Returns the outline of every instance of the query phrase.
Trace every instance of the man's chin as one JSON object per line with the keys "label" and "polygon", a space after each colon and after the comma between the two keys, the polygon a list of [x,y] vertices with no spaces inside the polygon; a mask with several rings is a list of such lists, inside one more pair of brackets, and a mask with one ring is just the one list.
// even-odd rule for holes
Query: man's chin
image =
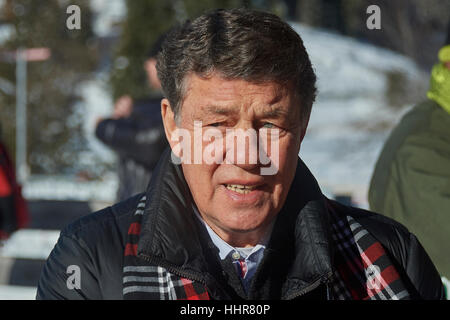
{"label": "man's chin", "polygon": [[246,234],[250,234],[262,229],[268,224],[266,222],[267,218],[263,220],[260,216],[258,220],[254,219],[253,220],[249,217],[241,216],[235,221],[223,221],[221,224],[223,230],[229,233],[233,233],[242,235]]}

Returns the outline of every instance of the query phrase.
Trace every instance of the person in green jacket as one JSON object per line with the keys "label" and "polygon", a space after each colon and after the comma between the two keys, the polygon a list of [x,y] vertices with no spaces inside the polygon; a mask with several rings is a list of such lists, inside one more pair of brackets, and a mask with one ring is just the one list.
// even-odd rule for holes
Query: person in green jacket
{"label": "person in green jacket", "polygon": [[394,129],[385,144],[376,165],[370,184],[368,198],[371,211],[379,212],[394,219],[403,224],[418,237],[440,273],[442,277],[450,278],[450,29],[446,45],[438,52],[439,62],[433,66],[431,74],[430,88],[427,94],[427,100],[415,106],[405,115]]}

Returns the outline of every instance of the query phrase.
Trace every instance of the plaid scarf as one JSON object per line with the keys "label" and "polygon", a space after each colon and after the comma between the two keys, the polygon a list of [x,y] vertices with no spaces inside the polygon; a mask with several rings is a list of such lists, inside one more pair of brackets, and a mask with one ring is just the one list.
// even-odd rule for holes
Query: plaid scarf
{"label": "plaid scarf", "polygon": [[124,299],[139,300],[209,300],[209,296],[205,286],[199,282],[184,278],[170,272],[164,267],[152,265],[145,260],[137,257],[137,249],[139,237],[141,229],[141,222],[144,211],[147,196],[143,196],[140,200],[138,204],[131,223],[128,229],[128,239],[125,247],[124,254],[123,283],[123,293]]}
{"label": "plaid scarf", "polygon": [[[330,215],[333,245],[336,249],[334,260],[335,271],[328,286],[329,290],[328,299],[337,300],[378,300],[390,300],[409,299],[409,294],[399,274],[381,244],[366,230],[350,216],[340,216],[329,203],[328,211]],[[124,254],[123,281],[123,293],[124,299],[177,300],[210,300],[206,286],[200,282],[181,277],[161,266],[153,265],[145,260],[137,257],[137,245],[141,228],[141,222],[145,206],[146,196],[143,196],[138,205],[128,230],[128,240],[125,247]]]}
{"label": "plaid scarf", "polygon": [[381,244],[372,235],[350,216],[340,217],[328,201],[328,210],[331,219],[332,237],[333,243],[336,250],[334,264],[335,270],[331,288],[333,298],[339,300],[408,300],[410,296],[394,265]]}

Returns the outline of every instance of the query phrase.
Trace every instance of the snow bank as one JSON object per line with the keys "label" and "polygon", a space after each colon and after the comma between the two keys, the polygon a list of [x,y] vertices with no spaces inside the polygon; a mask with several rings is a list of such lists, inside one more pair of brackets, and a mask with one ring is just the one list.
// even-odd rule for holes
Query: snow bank
{"label": "snow bank", "polygon": [[313,108],[307,133],[301,148],[300,155],[316,177],[320,185],[332,193],[351,194],[358,205],[367,208],[367,191],[373,169],[381,148],[391,129],[410,106],[393,106],[389,104],[387,97],[389,74],[395,72],[402,75],[403,80],[413,86],[419,86],[429,78],[410,59],[391,51],[360,42],[351,38],[297,24],[292,24],[293,28],[301,35],[318,78],[318,96]]}

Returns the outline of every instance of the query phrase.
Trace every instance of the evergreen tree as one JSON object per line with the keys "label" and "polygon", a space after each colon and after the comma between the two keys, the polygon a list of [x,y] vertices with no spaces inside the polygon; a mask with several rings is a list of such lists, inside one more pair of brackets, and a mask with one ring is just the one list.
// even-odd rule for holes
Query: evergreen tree
{"label": "evergreen tree", "polygon": [[135,98],[140,98],[147,95],[149,91],[143,66],[147,53],[153,44],[160,35],[168,30],[177,23],[197,17],[205,11],[217,8],[227,8],[248,6],[248,1],[236,0],[174,0],[170,1],[158,0],[127,0],[127,15],[122,27],[122,34],[115,54],[110,77],[111,90],[115,100],[122,95],[128,94]]}
{"label": "evergreen tree", "polygon": [[[45,1],[25,0],[7,0],[3,10],[3,21],[13,26],[13,36],[3,45],[2,51],[13,51],[20,47],[29,48],[46,47],[51,49],[51,58],[45,61],[28,63],[27,70],[28,77],[27,82],[27,146],[28,162],[32,174],[45,174],[74,173],[77,169],[77,158],[85,145],[81,127],[82,117],[75,114],[75,104],[81,100],[77,92],[77,85],[89,76],[96,66],[96,55],[91,24],[91,14],[88,0],[68,1],[49,0]],[[6,138],[12,156],[14,156],[15,118],[15,96],[0,91],[1,115],[3,134]],[[72,4],[78,5],[81,10],[81,29],[69,30],[66,25],[66,21],[69,16],[65,9]],[[15,83],[15,63],[0,62],[0,77]]]}

